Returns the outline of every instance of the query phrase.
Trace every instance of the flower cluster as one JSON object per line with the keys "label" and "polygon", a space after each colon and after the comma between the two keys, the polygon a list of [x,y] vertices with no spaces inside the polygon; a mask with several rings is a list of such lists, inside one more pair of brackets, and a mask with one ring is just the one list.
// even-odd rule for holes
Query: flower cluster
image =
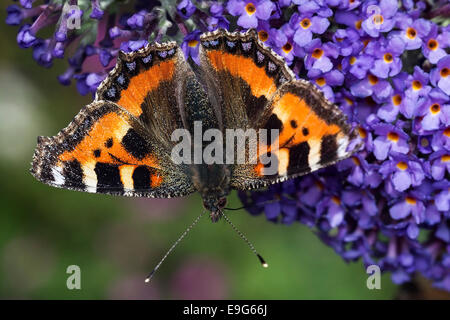
{"label": "flower cluster", "polygon": [[[268,220],[288,224],[299,222],[312,227],[320,238],[346,260],[362,260],[366,265],[377,264],[385,271],[391,271],[395,283],[407,282],[417,271],[431,279],[436,286],[450,291],[450,57],[450,5],[448,1],[378,0],[357,1],[339,0],[303,0],[155,1],[136,1],[133,13],[122,1],[104,0],[45,1],[42,5],[34,5],[34,0],[20,0],[20,5],[8,6],[6,24],[21,26],[16,40],[22,48],[33,48],[33,57],[41,65],[49,68],[54,58],[63,58],[66,51],[70,53],[68,70],[58,78],[65,85],[75,78],[80,94],[93,93],[112,67],[119,50],[130,51],[139,49],[149,41],[160,41],[166,38],[181,39],[183,52],[198,62],[199,37],[202,32],[233,26],[239,30],[255,28],[261,41],[281,55],[299,77],[308,79],[320,88],[328,99],[336,103],[345,113],[359,135],[355,145],[362,142],[364,146],[357,154],[333,167],[271,187],[264,191],[239,193],[250,214],[265,214]],[[49,39],[38,38],[38,32],[56,27]],[[80,28],[70,28],[80,23]]]}

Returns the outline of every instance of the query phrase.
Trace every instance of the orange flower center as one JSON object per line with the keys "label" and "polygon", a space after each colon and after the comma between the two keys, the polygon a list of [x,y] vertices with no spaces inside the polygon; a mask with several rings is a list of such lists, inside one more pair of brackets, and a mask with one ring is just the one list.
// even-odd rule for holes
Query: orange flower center
{"label": "orange flower center", "polygon": [[371,85],[375,85],[377,84],[379,80],[377,79],[379,78],[373,75],[369,75],[368,78]]}
{"label": "orange flower center", "polygon": [[367,136],[367,132],[364,128],[360,127],[358,128],[358,132],[361,138],[365,139]]}
{"label": "orange flower center", "polygon": [[434,39],[430,39],[427,44],[427,46],[429,49],[434,51],[435,50],[438,48],[438,42]]}
{"label": "orange flower center", "polygon": [[397,106],[401,104],[402,100],[402,99],[401,95],[397,94],[398,95],[394,95],[392,98],[392,101],[395,106]]}
{"label": "orange flower center", "polygon": [[449,68],[445,67],[441,69],[440,72],[441,77],[445,78],[446,77],[450,74],[450,72]]}
{"label": "orange flower center", "polygon": [[353,102],[350,98],[346,97],[344,99],[347,103],[349,105],[353,105]]}
{"label": "orange flower center", "polygon": [[450,127],[446,128],[444,131],[444,135],[448,137],[450,137]]}
{"label": "orange flower center", "polygon": [[365,48],[366,48],[370,41],[370,39],[367,39],[363,40],[364,49]]}
{"label": "orange flower center", "polygon": [[442,162],[449,162],[450,160],[450,155],[443,155],[441,159]]}
{"label": "orange flower center", "polygon": [[191,40],[188,42],[188,46],[191,47],[196,47],[198,45],[198,41],[194,39],[195,40]]}
{"label": "orange flower center", "polygon": [[319,77],[321,78],[317,78],[316,81],[317,84],[322,87],[323,86],[326,84],[326,81],[324,77]]}
{"label": "orange flower center", "polygon": [[312,56],[313,58],[320,59],[323,54],[323,50],[319,48],[315,48],[312,54]]}
{"label": "orange flower center", "polygon": [[359,20],[355,22],[355,27],[358,31],[359,30],[361,29],[363,20]]}
{"label": "orange flower center", "polygon": [[382,15],[375,15],[373,18],[373,23],[379,25],[383,23],[384,19]]}
{"label": "orange flower center", "polygon": [[411,27],[409,27],[406,31],[406,36],[410,39],[415,39],[415,38],[417,35],[417,33],[415,29]]}
{"label": "orange flower center", "polygon": [[360,164],[361,164],[359,159],[356,157],[352,157],[352,159],[355,164],[355,165],[360,166]]}
{"label": "orange flower center", "polygon": [[418,89],[419,91],[422,87],[422,83],[420,81],[416,80],[415,79],[412,83],[412,88],[417,91]]}
{"label": "orange flower center", "polygon": [[340,197],[339,199],[337,196],[333,196],[331,199],[336,205],[340,205],[341,203]]}
{"label": "orange flower center", "polygon": [[324,185],[319,181],[315,181],[315,185],[321,190],[324,190]]}
{"label": "orange flower center", "polygon": [[293,48],[293,47],[288,41],[282,48],[283,51],[287,54],[291,52]]}
{"label": "orange flower center", "polygon": [[407,169],[408,167],[407,163],[406,163],[402,161],[398,163],[397,164],[397,168],[398,168],[403,171]]}
{"label": "orange flower center", "polygon": [[399,135],[397,133],[393,132],[389,132],[387,136],[387,138],[391,141],[397,142],[399,139]]}
{"label": "orange flower center", "polygon": [[357,58],[353,56],[349,59],[349,62],[352,66],[357,60]]}
{"label": "orange flower center", "polygon": [[421,142],[421,146],[424,147],[428,147],[429,145],[429,143],[428,139],[424,138],[422,138],[420,144]]}
{"label": "orange flower center", "polygon": [[405,200],[408,204],[413,205],[415,205],[417,202],[418,201],[414,198],[409,196],[407,196]]}
{"label": "orange flower center", "polygon": [[440,112],[440,105],[437,103],[435,103],[430,106],[430,110],[432,114],[436,114]]}
{"label": "orange flower center", "polygon": [[393,61],[393,57],[392,54],[388,53],[387,53],[385,54],[384,55],[384,60],[386,63],[390,63]]}
{"label": "orange flower center", "polygon": [[308,29],[311,25],[311,22],[309,18],[305,18],[300,22],[300,26],[304,29]]}
{"label": "orange flower center", "polygon": [[269,36],[269,34],[264,30],[262,30],[258,32],[259,39],[263,42],[267,41]]}
{"label": "orange flower center", "polygon": [[253,3],[248,3],[245,8],[245,9],[247,13],[247,14],[251,16],[252,15],[256,12],[256,8]]}

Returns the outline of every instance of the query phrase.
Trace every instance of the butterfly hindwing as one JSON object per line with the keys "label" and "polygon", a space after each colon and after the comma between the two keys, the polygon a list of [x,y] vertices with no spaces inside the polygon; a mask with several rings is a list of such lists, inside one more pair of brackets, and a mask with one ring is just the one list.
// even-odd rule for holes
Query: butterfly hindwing
{"label": "butterfly hindwing", "polygon": [[[258,129],[266,129],[268,133],[273,129],[278,130],[278,135],[259,140],[257,164],[235,165],[231,182],[232,186],[239,189],[258,188],[263,186],[306,174],[335,163],[350,156],[353,151],[347,151],[348,144],[354,137],[350,127],[346,122],[346,118],[339,108],[328,101],[319,90],[310,83],[303,80],[294,80],[283,85],[276,92],[255,126]],[[269,163],[263,164],[260,160],[261,155],[273,160]]]}
{"label": "butterfly hindwing", "polygon": [[38,144],[33,159],[31,172],[39,180],[47,184],[58,187],[82,191],[132,196],[163,197],[179,196],[193,192],[192,183],[182,167],[174,167],[158,149],[158,144],[152,143],[152,138],[140,120],[116,104],[103,101],[97,101],[83,108],[70,124],[57,135],[53,137],[38,137]]}

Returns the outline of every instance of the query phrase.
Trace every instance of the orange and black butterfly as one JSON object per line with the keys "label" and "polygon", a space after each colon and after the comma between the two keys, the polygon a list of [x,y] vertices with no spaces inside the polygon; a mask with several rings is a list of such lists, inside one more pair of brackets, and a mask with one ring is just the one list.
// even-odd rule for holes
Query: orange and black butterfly
{"label": "orange and black butterfly", "polygon": [[[303,175],[332,164],[351,155],[347,148],[353,135],[343,113],[325,98],[315,86],[305,80],[298,80],[280,57],[260,42],[255,31],[251,30],[245,33],[230,33],[224,29],[202,35],[200,39],[199,65],[186,59],[176,43],[152,44],[136,52],[119,54],[117,65],[97,90],[94,102],[82,109],[69,125],[54,137],[39,137],[30,172],[39,180],[52,186],[81,191],[129,196],[164,198],[184,196],[196,191],[201,194],[206,209],[210,211],[212,222],[221,218],[227,195],[232,189],[245,190],[259,188]],[[195,122],[201,122],[203,130],[216,129],[224,133],[229,129],[276,129],[278,134],[267,139],[266,145],[251,157],[258,159],[263,151],[276,160],[276,171],[269,175],[264,172],[265,165],[259,161],[235,164],[175,163],[170,155],[177,142],[171,138],[175,129],[185,129],[193,135]],[[245,148],[235,151],[247,154],[251,151]]]}

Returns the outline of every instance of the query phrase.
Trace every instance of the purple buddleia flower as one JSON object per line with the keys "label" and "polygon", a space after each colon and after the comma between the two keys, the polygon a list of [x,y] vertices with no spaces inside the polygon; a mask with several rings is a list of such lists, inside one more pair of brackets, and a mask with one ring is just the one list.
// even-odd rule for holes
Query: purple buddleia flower
{"label": "purple buddleia flower", "polygon": [[322,43],[320,39],[313,39],[305,48],[306,53],[305,63],[305,67],[310,71],[314,69],[323,73],[330,71],[333,67],[333,63],[331,58],[336,58],[338,55],[338,49],[336,45],[332,42]]}
{"label": "purple buddleia flower", "polygon": [[450,100],[448,96],[439,89],[432,89],[426,99],[419,108],[417,115],[421,117],[417,122],[416,130],[420,132],[435,130],[450,125]]}
{"label": "purple buddleia flower", "polygon": [[450,31],[445,31],[439,34],[437,26],[433,24],[430,32],[424,40],[424,44],[422,47],[422,51],[424,55],[428,58],[431,63],[436,64],[439,60],[447,55],[445,49],[450,46]]}
{"label": "purple buddleia flower", "polygon": [[374,59],[371,55],[361,54],[357,56],[351,55],[346,57],[342,61],[342,68],[350,73],[355,77],[359,79],[364,79],[367,77],[368,71],[372,68]]}
{"label": "purple buddleia flower", "polygon": [[430,76],[430,81],[433,86],[438,87],[447,95],[450,96],[450,56],[448,55],[439,60],[436,67],[431,71]]}
{"label": "purple buddleia flower", "polygon": [[322,225],[322,228],[334,228],[338,226],[343,223],[345,210],[344,206],[339,196],[335,195],[325,195],[317,204],[317,212],[322,215],[323,215],[327,223],[324,225]]}
{"label": "purple buddleia flower", "polygon": [[7,16],[5,22],[9,25],[20,25],[24,17],[23,13],[23,9],[16,5],[11,5],[7,7]]}
{"label": "purple buddleia flower", "polygon": [[[389,100],[387,101],[378,109],[377,116],[387,122],[391,122],[395,121],[400,113],[405,117],[409,119],[413,118],[417,113],[419,106],[414,104],[414,100],[410,98],[406,98],[405,94],[405,90],[409,88],[408,81],[408,75],[405,73],[401,73],[393,78],[392,81],[394,87],[394,91],[391,96]],[[423,103],[423,100],[420,102]]]}
{"label": "purple buddleia flower", "polygon": [[392,156],[391,155],[390,160],[386,161],[380,166],[379,171],[384,179],[389,183],[392,183],[394,189],[401,192],[406,190],[412,186],[418,186],[421,184],[425,177],[424,171],[421,162],[416,158],[402,154],[391,152]]}
{"label": "purple buddleia flower", "polygon": [[294,13],[291,18],[289,22],[290,26],[295,32],[293,39],[296,44],[300,46],[305,46],[310,43],[314,34],[322,34],[326,31],[330,24],[327,18],[322,17],[308,13],[306,14],[302,14]]}
{"label": "purple buddleia flower", "polygon": [[366,33],[372,37],[378,37],[380,33],[391,31],[395,24],[395,16],[397,12],[398,8],[398,2],[395,0],[382,0],[377,4],[370,1],[363,4],[362,11],[367,15],[366,19],[362,23],[362,28]]}
{"label": "purple buddleia flower", "polygon": [[417,136],[417,147],[419,151],[423,154],[430,154],[433,150],[431,145],[432,143],[432,136],[428,135],[424,135],[422,136]]}
{"label": "purple buddleia flower", "polygon": [[199,65],[200,63],[198,53],[199,55],[199,42],[201,31],[197,30],[196,30],[185,37],[183,42],[181,46],[182,49],[186,58],[191,57],[195,62],[195,63]]}
{"label": "purple buddleia flower", "polygon": [[275,9],[275,5],[272,1],[268,0],[230,0],[227,5],[227,9],[230,14],[234,16],[239,16],[237,21],[238,25],[244,28],[256,28],[258,25],[258,20],[266,20],[270,18],[271,14]]}
{"label": "purple buddleia flower", "polygon": [[210,9],[210,14],[212,15],[207,18],[208,29],[211,31],[220,28],[228,29],[229,25],[229,21],[228,20],[224,15],[224,8],[223,4],[219,3],[212,3]]}
{"label": "purple buddleia flower", "polygon": [[446,128],[441,130],[437,130],[435,134],[433,136],[431,145],[434,151],[438,151],[442,148],[448,150],[450,150],[450,126]]}
{"label": "purple buddleia flower", "polygon": [[295,30],[293,30],[289,24],[284,24],[280,30],[273,30],[273,29],[269,31],[269,35],[273,35],[268,37],[271,40],[276,51],[280,55],[284,58],[289,66],[296,57],[304,58],[305,52],[302,47],[298,46],[293,40]]}
{"label": "purple buddleia flower", "polygon": [[259,21],[257,29],[258,35],[259,40],[265,44],[266,46],[277,47],[281,47],[285,44],[287,40],[286,35],[282,34],[280,31],[275,28],[272,28],[268,22],[266,21]]}
{"label": "purple buddleia flower", "polygon": [[404,80],[406,84],[405,91],[405,95],[403,103],[403,107],[404,113],[408,118],[412,118],[418,114],[420,106],[426,101],[427,96],[431,90],[431,88],[428,84],[429,79],[429,75],[420,68],[417,65],[414,69],[414,73],[410,75]]}
{"label": "purple buddleia flower", "polygon": [[100,0],[91,0],[92,11],[90,15],[91,18],[99,20],[100,19],[103,17],[104,12],[101,8],[100,5]]}
{"label": "purple buddleia flower", "polygon": [[408,50],[412,50],[417,49],[422,47],[423,41],[428,34],[431,30],[432,24],[428,21],[424,19],[415,19],[411,18],[408,14],[402,13],[399,17],[397,21],[398,26],[403,30],[392,33],[397,36],[401,37],[405,43],[405,48]]}
{"label": "purple buddleia flower", "polygon": [[364,97],[373,96],[374,99],[381,102],[386,100],[390,96],[391,96],[393,91],[391,86],[389,82],[385,80],[381,79],[376,76],[372,74],[368,74],[366,78],[357,82],[353,85],[352,85],[350,89],[352,94],[357,97],[364,98]]}
{"label": "purple buddleia flower", "polygon": [[356,54],[360,53],[364,46],[364,42],[360,41],[360,37],[358,32],[354,30],[349,28],[350,29],[338,29],[333,35],[333,40],[340,50],[339,54],[344,57],[347,57]]}
{"label": "purple buddleia flower", "polygon": [[408,141],[410,137],[402,130],[392,125],[386,124],[378,124],[373,126],[374,132],[379,136],[374,139],[374,148],[373,153],[375,157],[379,160],[385,160],[391,150],[395,152],[404,154],[408,153],[409,149]]}
{"label": "purple buddleia flower", "polygon": [[450,174],[450,152],[445,150],[440,150],[430,155],[429,160],[426,164],[425,168],[426,168],[427,172],[434,180],[438,181],[444,178],[446,174]]}
{"label": "purple buddleia flower", "polygon": [[342,85],[344,81],[344,75],[340,71],[336,70],[332,70],[324,74],[316,69],[311,69],[308,73],[309,78],[314,81],[315,85],[319,87],[324,94],[327,99],[333,102],[335,101],[335,95],[334,97],[333,87]]}
{"label": "purple buddleia flower", "polygon": [[19,1],[21,5],[25,8],[29,9],[32,8],[33,2],[37,0],[21,0]]}
{"label": "purple buddleia flower", "polygon": [[180,15],[185,19],[187,19],[192,16],[192,14],[196,11],[196,7],[192,2],[191,0],[181,0],[179,4],[177,6],[177,10]]}
{"label": "purple buddleia flower", "polygon": [[36,43],[37,39],[35,36],[33,31],[31,30],[30,25],[23,25],[20,30],[17,36],[17,41],[19,45],[23,48],[28,48],[32,46]]}
{"label": "purple buddleia flower", "polygon": [[385,42],[381,40],[377,42],[370,42],[364,51],[374,57],[373,69],[371,67],[371,73],[376,76],[380,78],[385,78],[392,77],[396,75],[401,71],[402,67],[402,63],[400,57],[403,52],[405,48],[405,44],[403,40],[399,37],[393,37]]}
{"label": "purple buddleia flower", "polygon": [[420,223],[424,220],[424,216],[425,208],[423,202],[414,195],[407,195],[403,197],[390,208],[389,211],[391,217],[396,220],[404,219],[410,215],[416,220],[416,223]]}

